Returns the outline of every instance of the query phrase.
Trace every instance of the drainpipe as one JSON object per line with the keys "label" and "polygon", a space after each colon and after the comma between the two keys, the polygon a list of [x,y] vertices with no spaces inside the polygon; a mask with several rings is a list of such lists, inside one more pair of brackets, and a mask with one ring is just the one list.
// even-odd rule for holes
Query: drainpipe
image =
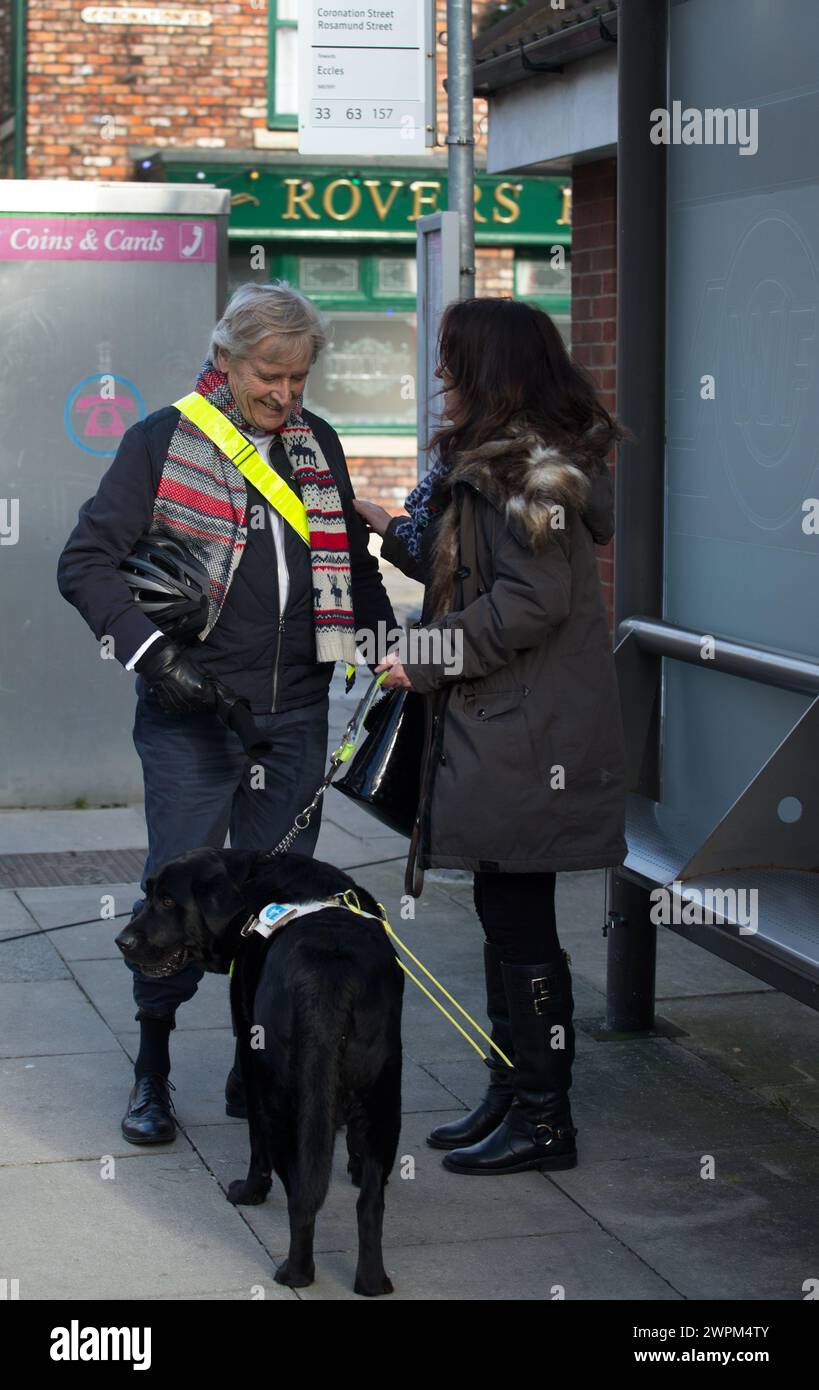
{"label": "drainpipe", "polygon": [[472,0],[447,0],[447,38],[448,158],[448,208],[459,213],[460,227],[460,299],[474,296],[475,264],[474,207],[473,63]]}
{"label": "drainpipe", "polygon": [[13,66],[12,81],[14,124],[13,157],[14,178],[26,178],[26,0],[13,0]]}

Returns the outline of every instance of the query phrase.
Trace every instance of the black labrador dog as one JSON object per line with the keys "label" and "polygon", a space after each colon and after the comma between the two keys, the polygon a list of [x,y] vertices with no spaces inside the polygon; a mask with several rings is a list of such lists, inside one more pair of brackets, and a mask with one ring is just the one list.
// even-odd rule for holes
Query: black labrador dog
{"label": "black labrador dog", "polygon": [[357,1205],[359,1252],[354,1291],[369,1297],[393,1292],[382,1259],[384,1188],[396,1156],[401,1120],[401,1018],[404,980],[394,950],[381,922],[343,907],[326,907],[294,919],[266,938],[249,929],[267,904],[320,902],[346,890],[353,890],[363,911],[379,916],[372,896],[338,868],[293,852],[267,859],[260,852],[194,850],[165,865],[147,883],[145,905],[115,940],[125,956],[146,974],[164,977],[194,962],[207,971],[228,973],[232,961],[231,1002],[248,1108],[251,1154],[248,1176],[229,1185],[228,1199],[237,1206],[263,1203],[276,1171],[287,1193],[290,1228],[289,1256],[276,1272],[276,1281],[297,1288],[314,1280],[314,1221],[328,1190],[336,1131],[345,1124],[351,1179],[360,1189]]}

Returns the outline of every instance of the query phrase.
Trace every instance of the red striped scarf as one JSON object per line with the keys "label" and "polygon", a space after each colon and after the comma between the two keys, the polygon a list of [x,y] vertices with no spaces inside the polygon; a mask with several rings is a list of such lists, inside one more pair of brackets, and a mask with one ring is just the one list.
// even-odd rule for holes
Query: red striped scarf
{"label": "red striped scarf", "polygon": [[[187,417],[181,414],[163,466],[150,531],[173,534],[206,566],[210,579],[208,624],[199,639],[204,640],[217,622],[233,575],[241,559],[247,539],[247,486],[243,475],[225,454]],[[301,492],[309,527],[312,570],[313,606],[317,661],[355,661],[354,621],[348,537],[337,486],[313,431],[301,415],[301,398],[279,432]],[[227,376],[207,360],[194,387],[253,442],[254,428],[242,415],[230,391]]]}

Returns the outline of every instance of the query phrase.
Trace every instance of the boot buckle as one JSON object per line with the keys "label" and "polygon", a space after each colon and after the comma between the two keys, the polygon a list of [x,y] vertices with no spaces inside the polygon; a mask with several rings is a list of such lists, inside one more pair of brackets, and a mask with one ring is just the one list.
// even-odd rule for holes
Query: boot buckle
{"label": "boot buckle", "polygon": [[[533,1138],[535,1143],[547,1146],[553,1142],[555,1135],[555,1131],[552,1126],[544,1122],[535,1124],[534,1129]],[[549,1130],[549,1135],[548,1139],[542,1138],[538,1132],[542,1130]]]}
{"label": "boot buckle", "polygon": [[551,987],[552,981],[546,976],[532,979],[531,985],[534,998],[533,1000],[534,1010],[536,1014],[540,1015],[546,1012],[547,1006],[553,992]]}

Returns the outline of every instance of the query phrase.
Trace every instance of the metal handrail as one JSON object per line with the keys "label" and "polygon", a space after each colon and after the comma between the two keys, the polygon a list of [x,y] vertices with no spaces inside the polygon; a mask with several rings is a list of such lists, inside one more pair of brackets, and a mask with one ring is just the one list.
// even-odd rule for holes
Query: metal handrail
{"label": "metal handrail", "polygon": [[[652,618],[634,616],[621,622],[617,631],[621,641],[631,634],[641,650],[791,691],[804,694],[819,695],[819,664],[795,653],[771,650],[758,645],[736,641],[730,638],[683,628]],[[703,655],[703,645],[707,642],[713,644],[713,654]]]}

